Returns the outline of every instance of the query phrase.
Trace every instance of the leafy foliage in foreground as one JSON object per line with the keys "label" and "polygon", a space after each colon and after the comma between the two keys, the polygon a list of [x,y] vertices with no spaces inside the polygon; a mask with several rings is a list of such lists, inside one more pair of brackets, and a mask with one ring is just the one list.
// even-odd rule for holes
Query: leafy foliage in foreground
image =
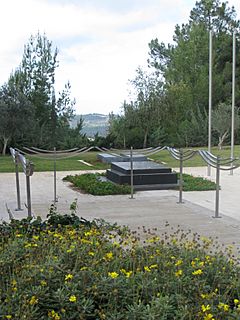
{"label": "leafy foliage in foreground", "polygon": [[108,195],[123,194],[127,194],[131,193],[130,186],[126,185],[117,185],[112,183],[108,181],[102,181],[101,179],[101,175],[97,173],[98,174],[94,174],[90,173],[88,174],[77,175],[73,176],[69,175],[64,178],[65,181],[69,181],[70,182],[76,187],[83,191],[93,195]]}
{"label": "leafy foliage in foreground", "polygon": [[0,228],[0,319],[27,319],[31,320],[48,319],[62,320],[85,319],[99,320],[108,319],[128,320],[163,319],[239,319],[240,312],[239,289],[240,291],[239,268],[233,259],[230,247],[226,252],[219,252],[213,255],[208,253],[210,249],[218,250],[212,239],[201,238],[197,235],[189,233],[183,234],[178,230],[170,235],[166,233],[160,237],[144,230],[147,239],[144,246],[140,242],[139,235],[124,228],[97,221],[87,221],[74,215],[62,217],[53,212],[49,216],[47,221],[43,222],[39,219],[32,221],[26,219],[21,221],[13,221],[9,224],[4,223]]}

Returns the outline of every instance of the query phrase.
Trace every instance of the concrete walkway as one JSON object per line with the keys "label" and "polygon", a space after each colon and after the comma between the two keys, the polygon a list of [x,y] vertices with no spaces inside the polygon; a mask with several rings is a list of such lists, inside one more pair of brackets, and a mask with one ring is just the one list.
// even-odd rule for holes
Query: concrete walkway
{"label": "concrete walkway", "polygon": [[[217,237],[219,241],[225,244],[232,244],[234,241],[236,248],[240,245],[240,220],[239,199],[240,169],[236,169],[231,177],[228,172],[221,172],[220,211],[222,219],[214,219],[215,201],[215,191],[195,192],[183,192],[184,204],[178,204],[178,191],[170,190],[140,191],[134,195],[134,199],[130,199],[128,195],[108,196],[95,196],[83,194],[69,187],[69,183],[62,181],[62,178],[68,174],[76,174],[81,172],[57,172],[57,179],[58,211],[62,213],[69,213],[69,207],[76,198],[78,203],[77,214],[87,219],[102,218],[107,221],[129,226],[133,229],[144,226],[147,228],[157,228],[162,233],[166,228],[166,221],[175,230],[179,228],[186,231],[190,230],[205,236]],[[6,205],[13,213],[16,218],[27,217],[27,211],[24,205],[26,201],[26,191],[25,176],[20,173],[21,195],[23,211],[15,211],[17,204],[16,195],[15,174],[11,173],[0,173],[0,219],[4,220],[8,220],[8,214],[6,209]],[[52,172],[44,172],[40,173],[36,172],[31,178],[32,207],[34,214],[45,218],[50,206],[53,201],[53,176]],[[206,176],[207,170],[205,166],[198,168],[185,168],[184,172],[192,174],[196,176]],[[213,168],[211,179],[215,180]]]}

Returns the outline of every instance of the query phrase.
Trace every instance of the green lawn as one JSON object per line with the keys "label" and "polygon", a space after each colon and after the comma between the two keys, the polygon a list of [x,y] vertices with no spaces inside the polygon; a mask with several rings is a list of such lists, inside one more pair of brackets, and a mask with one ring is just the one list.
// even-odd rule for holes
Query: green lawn
{"label": "green lawn", "polygon": [[[67,159],[57,160],[57,171],[83,170],[93,170],[104,169],[108,168],[108,165],[101,163],[97,158],[97,154],[100,152],[89,152]],[[179,162],[172,157],[166,149],[153,155],[149,157],[158,162],[164,162],[167,166],[174,167],[179,167]],[[34,163],[36,172],[43,171],[53,171],[53,160],[46,160],[34,157],[26,157]],[[11,156],[0,156],[0,172],[14,172],[14,165]],[[184,162],[184,167],[206,166],[206,164],[198,154],[191,159]],[[230,147],[224,147],[220,152],[217,147],[212,148],[212,153],[215,155],[219,155],[222,157],[230,157]],[[235,146],[234,152],[235,156],[239,156],[240,152],[240,146]],[[93,167],[90,167],[78,161],[79,160],[83,160],[93,165]],[[198,149],[208,149],[203,147]],[[192,149],[197,151],[197,147]]]}
{"label": "green lawn", "polygon": [[[109,166],[101,162],[97,158],[97,154],[100,152],[88,152],[74,157],[65,159],[57,160],[56,165],[58,171],[84,170],[94,170],[105,169]],[[54,164],[53,160],[47,160],[35,157],[26,156],[26,158],[34,163],[34,169],[36,172],[47,171],[52,171]],[[0,172],[14,172],[14,164],[11,156],[0,156]],[[83,160],[93,165],[92,167],[89,166],[78,161],[79,160]]]}
{"label": "green lawn", "polygon": [[[178,167],[179,165],[179,161],[175,160],[166,149],[153,155],[149,157],[158,162],[163,162],[167,164],[168,166],[173,167]],[[198,155],[196,155],[192,158],[184,162],[184,167],[190,167],[207,166],[205,161]],[[216,156],[220,156],[224,158],[226,158],[230,157],[231,151],[230,147],[227,146],[220,150],[216,147],[213,147],[211,153],[215,155]],[[235,157],[239,157],[240,153],[240,146],[235,146],[234,151],[234,155]],[[199,148],[186,148],[186,150],[207,150],[207,147],[201,147]]]}

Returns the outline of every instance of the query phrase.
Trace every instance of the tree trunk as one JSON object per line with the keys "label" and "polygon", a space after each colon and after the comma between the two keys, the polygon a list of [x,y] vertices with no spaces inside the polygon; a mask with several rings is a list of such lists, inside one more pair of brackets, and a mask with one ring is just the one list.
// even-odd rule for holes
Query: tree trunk
{"label": "tree trunk", "polygon": [[6,150],[9,139],[9,137],[5,138],[7,137],[3,137],[3,146],[2,155],[5,156],[6,154]]}
{"label": "tree trunk", "polygon": [[224,141],[227,137],[228,135],[228,131],[227,131],[221,136],[219,136],[219,141],[218,146],[220,151],[222,149],[222,145]]}
{"label": "tree trunk", "polygon": [[144,137],[143,148],[146,148],[147,144],[148,130],[146,130],[144,134]]}
{"label": "tree trunk", "polygon": [[123,148],[126,149],[126,137],[124,133],[123,142]]}

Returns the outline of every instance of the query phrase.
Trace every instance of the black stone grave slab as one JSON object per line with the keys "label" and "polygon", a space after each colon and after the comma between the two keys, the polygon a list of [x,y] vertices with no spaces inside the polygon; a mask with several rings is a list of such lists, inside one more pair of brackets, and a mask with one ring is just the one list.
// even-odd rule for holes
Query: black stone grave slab
{"label": "black stone grave slab", "polygon": [[[163,165],[150,161],[143,161],[141,162],[133,162],[133,180],[134,188],[139,190],[158,189],[167,189],[178,185],[177,177],[177,173],[173,172],[171,168],[164,167]],[[120,184],[131,184],[131,162],[115,162],[111,164],[111,169],[108,169],[106,173],[107,179],[115,183]]]}
{"label": "black stone grave slab", "polygon": [[[141,162],[143,161],[147,161],[147,157],[145,155],[141,154],[133,154],[132,157],[134,162],[141,161]],[[122,153],[120,154],[123,159],[124,157],[124,161],[129,162],[131,161],[131,155],[128,153]]]}
{"label": "black stone grave slab", "polygon": [[120,162],[125,160],[123,159],[122,159],[120,155],[116,154],[103,153],[99,153],[97,156],[97,157],[101,162],[105,163]]}
{"label": "black stone grave slab", "polygon": [[[162,173],[171,172],[172,169],[164,166],[161,164],[156,163],[152,161],[145,161],[133,162],[133,173],[136,174],[156,173]],[[124,174],[131,174],[131,162],[113,162],[111,165],[111,169],[116,171],[121,172]]]}
{"label": "black stone grave slab", "polygon": [[[130,160],[130,155],[128,154],[123,154],[125,153],[119,154],[99,153],[97,156],[97,157],[101,162],[105,163],[122,162],[129,162]],[[144,155],[138,154],[134,154],[133,156],[133,160],[134,162],[139,161],[146,161],[147,159],[148,158]]]}

